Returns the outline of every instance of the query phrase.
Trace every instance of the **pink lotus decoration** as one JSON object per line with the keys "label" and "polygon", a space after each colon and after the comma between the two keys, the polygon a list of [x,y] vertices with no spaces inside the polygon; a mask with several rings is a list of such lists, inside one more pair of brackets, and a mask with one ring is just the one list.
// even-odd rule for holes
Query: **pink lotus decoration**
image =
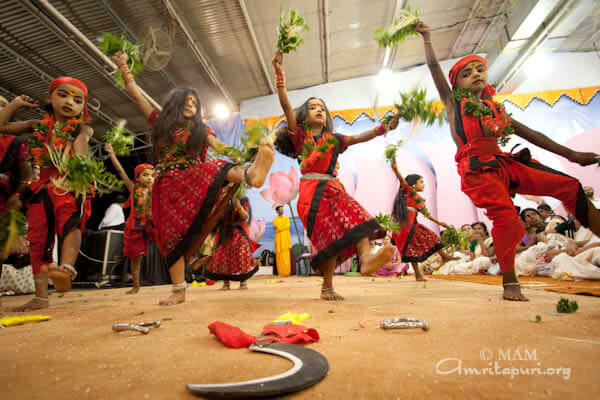
{"label": "pink lotus decoration", "polygon": [[283,205],[289,203],[294,199],[295,199],[298,193],[298,187],[299,181],[298,176],[294,168],[290,166],[290,171],[286,173],[282,171],[278,171],[270,174],[269,179],[269,187],[260,192],[261,196],[266,200],[277,205]]}
{"label": "pink lotus decoration", "polygon": [[251,240],[258,242],[264,233],[266,229],[266,221],[265,219],[259,220],[252,219],[250,224],[249,227],[249,236]]}
{"label": "pink lotus decoration", "polygon": [[292,166],[288,173],[278,171],[270,174],[269,179],[269,187],[260,192],[261,196],[266,200],[277,205],[288,205],[299,242],[303,246],[303,239],[299,234],[293,210],[291,206],[291,201],[297,197],[299,181],[296,171]]}

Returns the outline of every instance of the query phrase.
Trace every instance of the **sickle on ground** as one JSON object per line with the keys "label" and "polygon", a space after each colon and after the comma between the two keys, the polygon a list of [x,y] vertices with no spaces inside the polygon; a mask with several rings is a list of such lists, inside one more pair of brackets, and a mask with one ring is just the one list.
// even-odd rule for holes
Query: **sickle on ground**
{"label": "sickle on ground", "polygon": [[321,353],[299,345],[274,342],[253,343],[249,348],[253,351],[272,354],[286,358],[294,363],[294,367],[283,373],[273,376],[235,383],[202,385],[194,384],[186,384],[187,389],[196,395],[213,398],[247,398],[279,395],[299,391],[315,384],[324,378],[328,371],[328,361]]}

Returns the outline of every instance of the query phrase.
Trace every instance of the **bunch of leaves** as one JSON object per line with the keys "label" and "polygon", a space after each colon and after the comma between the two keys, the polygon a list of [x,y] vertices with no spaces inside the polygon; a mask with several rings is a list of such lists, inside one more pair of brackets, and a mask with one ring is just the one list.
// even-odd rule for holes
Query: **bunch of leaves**
{"label": "bunch of leaves", "polygon": [[394,20],[393,24],[386,30],[378,28],[375,32],[375,40],[381,48],[385,48],[394,46],[412,36],[417,36],[416,25],[419,20],[418,14],[418,10],[411,11],[409,6],[406,10],[402,10],[399,18]]}
{"label": "bunch of leaves", "polygon": [[6,259],[10,254],[12,248],[19,236],[24,236],[27,232],[27,221],[25,215],[18,211],[14,210],[10,210],[0,214],[0,260]]}
{"label": "bunch of leaves", "polygon": [[576,301],[569,301],[569,299],[565,298],[561,298],[558,302],[556,308],[557,312],[560,313],[573,313],[577,311],[578,309],[578,305]]}
{"label": "bunch of leaves", "polygon": [[375,217],[376,222],[384,229],[387,231],[396,232],[399,230],[400,226],[393,216],[389,215],[384,215],[380,213],[376,216]]}
{"label": "bunch of leaves", "polygon": [[245,163],[254,161],[258,153],[260,141],[264,138],[272,142],[274,139],[275,135],[274,131],[270,131],[263,123],[257,123],[244,131],[241,138],[241,146],[232,146],[220,145],[211,151],[213,155],[225,156],[231,158],[237,163]]}
{"label": "bunch of leaves", "polygon": [[280,12],[280,22],[277,29],[278,35],[277,49],[285,54],[296,50],[299,45],[304,41],[299,35],[302,31],[306,31],[310,29],[302,17],[299,16],[294,10],[290,10],[286,14],[281,7]]}
{"label": "bunch of leaves", "polygon": [[130,154],[131,147],[133,146],[134,138],[131,136],[124,134],[124,126],[119,125],[113,127],[103,135],[103,139],[105,142],[110,143],[116,155],[122,156],[126,156]]}
{"label": "bunch of leaves", "polygon": [[389,144],[385,147],[385,151],[384,153],[386,161],[391,164],[395,159],[397,151],[403,144],[403,140],[400,140],[396,143]]}
{"label": "bunch of leaves", "polygon": [[[447,119],[444,111],[436,113],[435,108],[432,101],[426,101],[425,99],[427,94],[426,89],[414,89],[407,93],[399,92],[401,103],[395,103],[396,112],[404,120],[417,124],[422,122],[427,126],[431,126],[437,121],[440,125]],[[388,114],[380,121],[385,125],[391,120],[392,114]]]}
{"label": "bunch of leaves", "polygon": [[76,197],[79,196],[86,196],[88,192],[95,190],[101,195],[112,191],[122,186],[124,183],[113,174],[107,171],[103,162],[91,157],[74,154],[70,157],[65,153],[48,146],[49,154],[52,163],[57,169],[61,176],[52,178],[52,182],[57,188],[74,193]]}
{"label": "bunch of leaves", "polygon": [[469,242],[464,232],[458,230],[453,226],[451,226],[441,233],[440,240],[444,247],[452,251],[463,249],[467,249],[469,246]]}
{"label": "bunch of leaves", "polygon": [[[110,57],[114,56],[119,50],[127,54],[129,61],[129,69],[134,78],[139,73],[143,71],[144,67],[139,45],[134,44],[125,38],[125,35],[117,36],[108,32],[103,32],[101,37],[97,38],[102,52]],[[114,73],[114,78],[117,85],[122,88],[125,86],[120,70],[117,68]]]}
{"label": "bunch of leaves", "polygon": [[536,315],[535,318],[529,318],[529,321],[535,323],[540,323],[542,322],[542,318],[541,315]]}

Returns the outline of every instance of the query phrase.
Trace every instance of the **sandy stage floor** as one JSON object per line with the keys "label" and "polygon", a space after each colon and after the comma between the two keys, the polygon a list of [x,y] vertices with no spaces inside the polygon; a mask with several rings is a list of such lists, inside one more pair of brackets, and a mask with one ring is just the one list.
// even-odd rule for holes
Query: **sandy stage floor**
{"label": "sandy stage floor", "polygon": [[[320,284],[319,277],[291,277],[278,284],[265,284],[272,277],[255,277],[249,281],[249,291],[218,292],[218,286],[188,288],[188,303],[166,308],[157,306],[158,299],[168,294],[169,286],[145,287],[135,296],[125,295],[126,289],[96,290],[77,290],[63,295],[51,294],[51,308],[40,312],[53,318],[47,322],[0,329],[0,399],[189,399],[195,397],[186,391],[185,383],[213,383],[238,381],[277,374],[289,368],[291,362],[274,356],[227,348],[208,333],[207,325],[218,320],[234,325],[251,334],[257,335],[263,326],[285,312],[309,312],[313,317],[305,324],[318,330],[322,341],[308,346],[327,356],[330,367],[328,376],[316,386],[286,397],[308,399],[484,398],[497,399],[534,398],[598,398],[600,391],[598,368],[600,357],[600,297],[568,296],[578,301],[579,309],[575,314],[555,315],[555,305],[562,295],[541,290],[525,290],[529,304],[500,301],[500,286],[432,279],[423,284],[411,277],[400,279],[353,277],[336,277],[334,281],[339,292],[347,297],[345,302],[328,302],[317,300]],[[378,328],[379,320],[393,317],[418,317],[427,319],[432,327],[428,333],[417,329],[385,331]],[[147,335],[130,332],[115,333],[110,329],[113,323],[143,321],[170,317]],[[27,300],[30,296],[2,298],[2,316],[11,316],[10,308]],[[543,317],[540,323],[529,322],[537,315]]]}

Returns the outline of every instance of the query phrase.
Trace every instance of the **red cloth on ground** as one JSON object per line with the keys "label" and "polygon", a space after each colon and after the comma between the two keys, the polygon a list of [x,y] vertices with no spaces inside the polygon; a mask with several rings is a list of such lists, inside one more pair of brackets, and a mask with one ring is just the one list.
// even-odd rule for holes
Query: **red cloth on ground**
{"label": "red cloth on ground", "polygon": [[263,329],[263,335],[274,334],[277,336],[269,336],[257,338],[244,332],[239,328],[217,320],[208,326],[209,330],[213,334],[226,346],[232,348],[242,348],[247,347],[256,342],[262,342],[266,341],[296,344],[304,344],[314,342],[318,342],[320,338],[318,332],[314,329],[306,327],[302,325],[278,325],[274,324],[266,325]]}
{"label": "red cloth on ground", "polygon": [[247,348],[257,340],[254,336],[247,334],[237,327],[218,321],[217,321],[210,324],[208,327],[211,333],[215,335],[225,346],[232,348]]}

